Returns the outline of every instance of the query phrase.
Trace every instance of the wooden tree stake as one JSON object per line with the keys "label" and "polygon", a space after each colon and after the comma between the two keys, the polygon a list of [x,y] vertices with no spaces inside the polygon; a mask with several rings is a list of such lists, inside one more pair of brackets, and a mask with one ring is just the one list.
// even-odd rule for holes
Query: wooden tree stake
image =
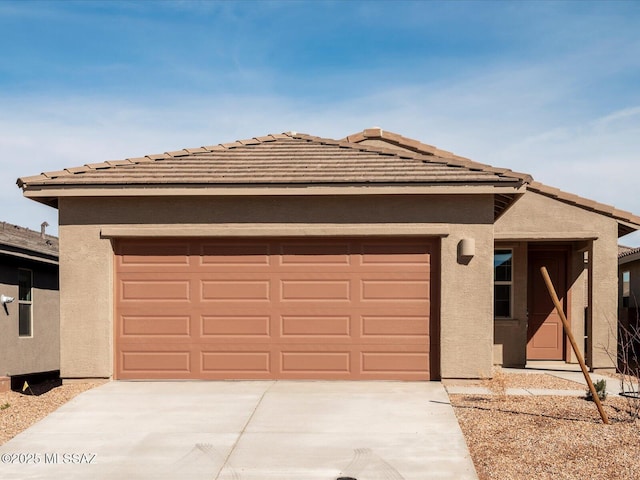
{"label": "wooden tree stake", "polygon": [[588,372],[583,358],[578,348],[573,335],[571,331],[560,301],[558,297],[546,267],[541,267],[541,272],[552,300],[563,324],[564,330],[568,337],[576,357],[580,365],[581,369],[593,398],[596,404],[601,417],[604,424],[610,424],[607,414],[604,410],[592,381]]}

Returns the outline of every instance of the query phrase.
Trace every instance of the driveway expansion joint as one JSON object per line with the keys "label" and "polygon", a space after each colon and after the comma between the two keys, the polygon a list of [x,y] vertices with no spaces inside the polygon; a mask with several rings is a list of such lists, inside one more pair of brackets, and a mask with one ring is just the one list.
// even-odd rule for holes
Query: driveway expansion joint
{"label": "driveway expansion joint", "polygon": [[259,399],[241,430],[238,435],[234,443],[225,458],[219,470],[214,478],[216,480],[220,479],[220,474],[224,471],[228,464],[230,458],[237,446],[240,440],[244,434],[247,428],[254,416],[257,410],[265,397],[270,390],[276,383],[276,381],[272,381],[268,388],[263,391]]}

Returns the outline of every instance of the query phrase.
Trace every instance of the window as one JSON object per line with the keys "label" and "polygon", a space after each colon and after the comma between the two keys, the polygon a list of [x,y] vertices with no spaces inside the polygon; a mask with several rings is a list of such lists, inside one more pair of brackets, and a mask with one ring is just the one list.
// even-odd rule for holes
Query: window
{"label": "window", "polygon": [[513,254],[512,250],[496,250],[494,253],[494,316],[501,318],[512,318],[512,262]]}
{"label": "window", "polygon": [[622,306],[625,308],[629,308],[630,286],[630,272],[625,270],[622,274],[622,302],[623,302]]}
{"label": "window", "polygon": [[32,292],[33,276],[31,270],[19,269],[19,296],[18,300],[19,320],[19,326],[18,330],[19,336],[27,337],[32,336],[32,308],[33,304],[32,297]]}

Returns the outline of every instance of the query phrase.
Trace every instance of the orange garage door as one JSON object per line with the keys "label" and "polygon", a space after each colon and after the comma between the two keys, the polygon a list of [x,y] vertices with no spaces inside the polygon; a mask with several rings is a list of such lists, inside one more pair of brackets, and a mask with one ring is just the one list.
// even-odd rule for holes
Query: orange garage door
{"label": "orange garage door", "polygon": [[383,379],[428,380],[432,375],[430,327],[433,322],[431,267],[436,243],[431,240],[320,240],[173,239],[169,240],[118,240],[115,245],[116,261],[115,379]]}

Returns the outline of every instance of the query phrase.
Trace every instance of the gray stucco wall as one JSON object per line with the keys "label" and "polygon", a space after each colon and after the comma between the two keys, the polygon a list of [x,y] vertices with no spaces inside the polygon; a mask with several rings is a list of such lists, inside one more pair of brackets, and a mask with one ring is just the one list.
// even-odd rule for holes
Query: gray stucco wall
{"label": "gray stucco wall", "polygon": [[[0,293],[15,298],[14,302],[6,305],[6,310],[0,306],[0,324],[2,331],[0,338],[0,377],[58,370],[60,366],[59,353],[59,307],[58,270],[56,266],[0,254]],[[18,272],[20,268],[33,271],[32,336],[20,338],[18,328]]]}

